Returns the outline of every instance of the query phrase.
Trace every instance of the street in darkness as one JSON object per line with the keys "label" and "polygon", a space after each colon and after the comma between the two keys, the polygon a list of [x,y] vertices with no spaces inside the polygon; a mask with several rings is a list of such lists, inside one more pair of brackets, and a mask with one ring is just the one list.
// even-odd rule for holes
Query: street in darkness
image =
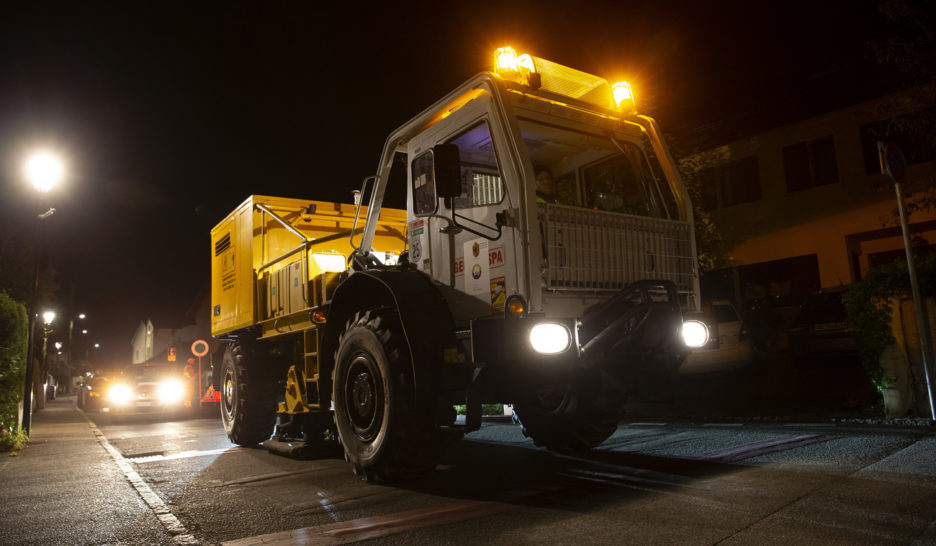
{"label": "street in darkness", "polygon": [[843,544],[932,544],[936,539],[936,464],[931,456],[936,443],[931,426],[880,425],[869,419],[794,423],[785,421],[632,419],[622,422],[613,436],[586,456],[557,455],[536,447],[507,419],[491,421],[450,448],[436,471],[419,480],[396,485],[374,485],[352,474],[351,466],[338,456],[304,462],[230,444],[215,416],[180,420],[141,417],[111,425],[106,413],[83,413],[70,398],[59,398],[36,416],[35,438],[29,449],[0,463],[0,486],[5,514],[0,535],[4,544],[99,543],[162,544],[340,544],[371,540],[389,544],[523,543],[664,544],[838,543]]}

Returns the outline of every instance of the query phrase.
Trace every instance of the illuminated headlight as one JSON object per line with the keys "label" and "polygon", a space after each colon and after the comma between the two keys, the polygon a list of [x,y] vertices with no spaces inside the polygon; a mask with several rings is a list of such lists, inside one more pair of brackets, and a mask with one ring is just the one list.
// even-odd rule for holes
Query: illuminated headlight
{"label": "illuminated headlight", "polygon": [[119,404],[124,404],[130,401],[134,395],[128,386],[122,384],[118,384],[111,387],[108,392],[108,398],[112,403]]}
{"label": "illuminated headlight", "polygon": [[557,354],[566,351],[570,346],[572,340],[570,331],[563,325],[556,323],[539,323],[530,329],[530,343],[534,350],[542,354]]}
{"label": "illuminated headlight", "polygon": [[694,320],[688,320],[683,323],[682,328],[682,337],[685,345],[691,348],[698,348],[704,346],[709,340],[709,335],[708,328],[703,322]]}
{"label": "illuminated headlight", "polygon": [[184,388],[181,382],[174,380],[167,380],[160,384],[157,390],[157,396],[160,401],[164,403],[172,403],[180,401],[184,394]]}

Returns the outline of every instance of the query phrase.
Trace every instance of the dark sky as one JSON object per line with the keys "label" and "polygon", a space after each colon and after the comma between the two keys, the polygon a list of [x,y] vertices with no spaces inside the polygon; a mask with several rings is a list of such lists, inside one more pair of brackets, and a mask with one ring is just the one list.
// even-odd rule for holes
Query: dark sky
{"label": "dark sky", "polygon": [[850,100],[850,89],[863,80],[869,40],[886,25],[873,3],[767,2],[539,2],[508,3],[391,2],[330,2],[348,7],[344,11],[302,1],[261,8],[261,3],[83,3],[4,6],[0,28],[0,226],[9,233],[25,233],[37,206],[19,171],[24,151],[37,144],[51,145],[67,155],[70,174],[67,182],[48,197],[57,214],[45,221],[46,251],[63,287],[62,300],[73,285],[77,305],[92,316],[90,328],[101,341],[106,359],[129,359],[131,331],[149,316],[159,325],[177,322],[209,277],[209,229],[250,193],[347,201],[364,176],[374,173],[383,141],[389,132],[474,74],[490,68],[493,49],[505,45],[607,77],[626,76],[635,86],[638,104],[677,137],[714,121],[743,118],[764,125]]}

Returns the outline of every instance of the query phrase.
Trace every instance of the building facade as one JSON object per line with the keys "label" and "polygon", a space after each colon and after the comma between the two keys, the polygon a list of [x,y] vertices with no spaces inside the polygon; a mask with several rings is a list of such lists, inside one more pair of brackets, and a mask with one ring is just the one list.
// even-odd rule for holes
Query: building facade
{"label": "building facade", "polygon": [[[936,90],[921,88],[839,110],[744,138],[702,152],[695,157],[708,167],[701,177],[702,206],[709,211],[730,250],[729,258],[736,267],[709,275],[703,286],[713,298],[727,297],[746,307],[763,298],[793,306],[810,292],[844,286],[861,279],[869,268],[904,257],[894,185],[880,170],[877,141],[897,142],[904,151],[908,166],[904,188],[905,200],[913,205],[936,196],[936,152],[932,137],[917,129],[936,118]],[[915,247],[933,248],[936,241],[936,210],[923,208],[911,212],[910,221]]]}

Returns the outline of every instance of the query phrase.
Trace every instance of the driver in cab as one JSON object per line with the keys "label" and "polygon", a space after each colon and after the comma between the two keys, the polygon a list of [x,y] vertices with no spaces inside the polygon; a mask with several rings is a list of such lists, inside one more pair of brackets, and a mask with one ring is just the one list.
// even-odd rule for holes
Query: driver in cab
{"label": "driver in cab", "polygon": [[536,197],[536,203],[559,204],[558,196],[555,194],[554,181],[550,170],[545,168],[539,168],[535,179]]}

